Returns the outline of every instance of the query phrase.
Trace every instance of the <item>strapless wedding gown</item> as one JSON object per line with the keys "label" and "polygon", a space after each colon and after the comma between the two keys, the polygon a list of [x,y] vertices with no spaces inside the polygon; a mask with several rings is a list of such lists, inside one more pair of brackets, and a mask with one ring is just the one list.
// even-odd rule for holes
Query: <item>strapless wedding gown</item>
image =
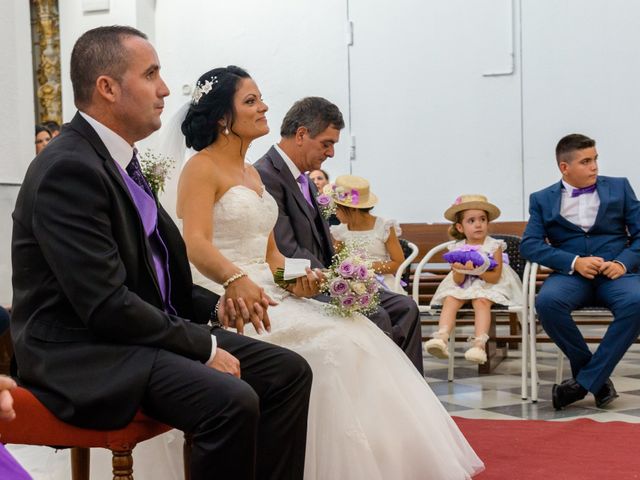
{"label": "strapless wedding gown", "polygon": [[[226,192],[214,207],[214,245],[231,261],[241,268],[279,304],[269,308],[272,332],[258,336],[250,324],[246,329],[246,334],[296,351],[308,361],[314,373],[309,412],[304,480],[464,480],[483,470],[484,466],[426,382],[400,349],[366,317],[359,315],[345,318],[329,314],[325,304],[309,299],[301,299],[290,295],[275,284],[265,257],[268,238],[278,216],[278,206],[266,190],[261,196],[247,187],[235,186]],[[138,445],[134,451],[134,475],[136,479],[182,480],[182,434],[175,430]],[[95,448],[92,452],[92,479],[110,479],[110,454]],[[28,461],[25,466],[40,463],[44,475],[33,478],[62,478],[63,461],[46,460],[41,457],[39,462]],[[222,288],[193,269],[194,282],[221,294]]]}
{"label": "strapless wedding gown", "polygon": [[[345,318],[329,314],[326,305],[311,299],[301,299],[290,295],[274,283],[272,273],[265,259],[267,242],[278,216],[278,206],[266,190],[262,195],[242,186],[235,186],[226,192],[214,206],[214,243],[224,256],[241,268],[279,304],[269,308],[272,332],[258,336],[250,325],[245,334],[291,349],[302,355],[310,364],[314,375],[309,413],[305,470],[305,480],[382,480],[465,479],[482,470],[483,465],[423,378],[399,348],[367,318],[361,315]],[[219,293],[223,289],[193,268],[194,282]]]}

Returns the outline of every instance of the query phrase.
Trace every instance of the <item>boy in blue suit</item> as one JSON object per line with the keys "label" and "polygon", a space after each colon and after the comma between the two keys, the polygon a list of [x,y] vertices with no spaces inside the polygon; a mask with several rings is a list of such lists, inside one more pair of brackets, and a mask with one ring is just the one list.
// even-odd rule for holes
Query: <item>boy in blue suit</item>
{"label": "boy in blue suit", "polygon": [[[592,393],[599,408],[606,406],[618,396],[609,376],[621,358],[640,333],[640,277],[637,273],[640,262],[640,205],[627,179],[598,176],[597,153],[594,140],[580,134],[571,134],[561,139],[556,148],[556,158],[563,180],[530,195],[530,216],[521,245],[521,254],[529,260],[551,268],[553,272],[544,283],[536,299],[536,309],[544,329],[569,359],[571,364],[572,378],[554,386],[552,392],[553,407],[558,410]],[[604,306],[612,311],[614,318],[596,352],[592,355],[570,312],[583,306]]]}

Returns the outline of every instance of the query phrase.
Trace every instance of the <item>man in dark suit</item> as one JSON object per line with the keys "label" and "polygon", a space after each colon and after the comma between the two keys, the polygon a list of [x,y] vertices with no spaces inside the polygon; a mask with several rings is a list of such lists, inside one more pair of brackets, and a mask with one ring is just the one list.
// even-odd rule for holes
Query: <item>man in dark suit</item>
{"label": "man in dark suit", "polygon": [[[521,252],[525,258],[551,268],[553,272],[544,283],[536,299],[536,309],[544,329],[569,359],[571,364],[572,378],[554,386],[552,394],[554,408],[559,409],[585,397],[588,392],[593,392],[597,407],[604,407],[616,398],[617,394],[609,376],[619,361],[640,332],[640,276],[636,273],[640,262],[640,205],[627,179],[598,176],[597,153],[594,140],[578,133],[561,138],[556,149],[556,158],[563,180],[530,196],[530,216],[521,245]],[[595,353],[591,353],[571,315],[574,309],[595,304],[605,306],[612,311],[614,318]]]}
{"label": "man in dark suit", "polygon": [[[192,282],[186,250],[178,230],[156,200],[141,172],[133,144],[160,128],[160,114],[169,91],[161,77],[157,54],[143,33],[129,27],[101,27],[85,33],[75,44],[71,58],[71,76],[78,113],[57,139],[29,167],[15,206],[12,246],[14,300],[11,327],[20,380],[61,420],[83,427],[109,429],[124,427],[140,408],[150,416],[193,435],[191,478],[276,479],[302,479],[311,373],[308,364],[295,353],[218,328],[208,329],[207,321],[216,319],[217,296]],[[224,304],[219,312],[225,318],[234,305]]]}
{"label": "man in dark suit", "polygon": [[[323,268],[330,265],[334,251],[328,225],[321,216],[315,198],[318,192],[306,173],[320,168],[327,157],[333,157],[335,144],[339,141],[340,131],[344,126],[343,117],[337,106],[320,97],[307,97],[295,103],[284,118],[281,129],[281,141],[254,164],[266,188],[276,201],[279,208],[279,215],[274,231],[275,240],[281,252],[287,257],[310,259],[313,268]],[[402,348],[421,374],[423,365],[419,313],[414,301],[410,297],[393,293],[385,290],[380,293],[381,307],[369,317]]]}

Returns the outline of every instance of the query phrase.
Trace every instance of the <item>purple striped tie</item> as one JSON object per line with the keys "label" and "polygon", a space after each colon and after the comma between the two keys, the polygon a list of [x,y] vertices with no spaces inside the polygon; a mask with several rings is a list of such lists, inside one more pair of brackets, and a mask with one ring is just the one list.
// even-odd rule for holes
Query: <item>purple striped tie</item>
{"label": "purple striped tie", "polygon": [[137,151],[134,149],[132,158],[128,165],[127,164],[126,170],[131,179],[135,181],[150,197],[154,198],[151,188],[143,175],[141,167],[137,158]]}

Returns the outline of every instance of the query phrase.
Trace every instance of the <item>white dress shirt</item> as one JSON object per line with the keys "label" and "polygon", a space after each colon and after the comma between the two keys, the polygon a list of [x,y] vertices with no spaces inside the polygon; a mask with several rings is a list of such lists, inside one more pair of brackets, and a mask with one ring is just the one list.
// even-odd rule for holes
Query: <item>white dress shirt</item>
{"label": "white dress shirt", "polygon": [[298,178],[302,172],[299,169],[285,152],[276,144],[273,146],[280,155],[289,169],[295,180],[301,192],[304,196],[304,192],[302,190],[302,183],[298,182]]}
{"label": "white dress shirt", "polygon": [[590,193],[582,194],[576,197],[571,197],[571,193],[575,188],[563,180],[562,181],[564,188],[562,191],[561,206],[560,214],[567,220],[572,223],[587,231],[594,225],[600,204],[600,201],[597,189]]}

